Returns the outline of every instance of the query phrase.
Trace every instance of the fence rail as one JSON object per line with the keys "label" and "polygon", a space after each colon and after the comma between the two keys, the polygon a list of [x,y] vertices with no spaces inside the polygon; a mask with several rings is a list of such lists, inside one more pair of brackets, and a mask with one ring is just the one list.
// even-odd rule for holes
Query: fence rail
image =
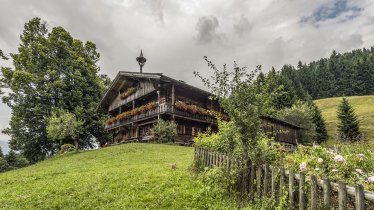
{"label": "fence rail", "polygon": [[[238,182],[242,185],[248,186],[247,190],[250,198],[259,197],[271,197],[279,201],[287,190],[288,196],[287,202],[290,209],[310,209],[314,210],[319,209],[338,209],[343,210],[348,209],[365,210],[374,210],[374,192],[365,191],[363,186],[359,184],[354,187],[348,186],[342,182],[335,183],[326,178],[322,180],[318,179],[314,175],[306,176],[303,172],[299,173],[295,173],[292,169],[288,170],[271,166],[267,164],[259,165],[250,164],[245,174],[241,174],[241,177],[247,176],[246,182]],[[231,169],[239,166],[239,161],[229,157],[227,155],[204,149],[195,147],[195,160],[204,167],[227,167]]]}

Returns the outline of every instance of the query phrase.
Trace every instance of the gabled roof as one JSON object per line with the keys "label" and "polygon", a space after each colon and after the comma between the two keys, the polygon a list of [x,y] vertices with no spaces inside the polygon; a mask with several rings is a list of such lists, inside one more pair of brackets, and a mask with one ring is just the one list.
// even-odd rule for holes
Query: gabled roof
{"label": "gabled roof", "polygon": [[148,73],[134,72],[120,71],[112,82],[111,86],[109,88],[106,92],[101,99],[101,100],[98,105],[97,110],[100,110],[100,107],[104,109],[110,105],[109,103],[113,101],[118,94],[119,89],[122,87],[123,83],[126,79],[126,78],[141,79],[145,79],[158,81],[162,81],[167,83],[171,83],[177,86],[184,88],[190,89],[196,91],[200,93],[208,96],[213,94],[206,91],[196,87],[188,84],[182,81],[171,78],[166,76],[161,73]]}
{"label": "gabled roof", "polygon": [[262,116],[261,118],[266,120],[270,120],[269,121],[277,123],[282,124],[295,129],[303,129],[303,128],[299,126],[288,122],[274,117],[266,116]]}

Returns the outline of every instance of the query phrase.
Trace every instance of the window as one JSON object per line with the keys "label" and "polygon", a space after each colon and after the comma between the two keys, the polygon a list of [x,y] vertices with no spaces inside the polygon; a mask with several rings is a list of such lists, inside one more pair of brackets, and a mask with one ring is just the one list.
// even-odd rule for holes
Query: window
{"label": "window", "polygon": [[185,126],[183,125],[178,125],[177,128],[177,134],[185,134]]}
{"label": "window", "polygon": [[200,134],[201,132],[201,128],[197,127],[192,127],[192,134],[193,136],[197,136],[199,132]]}

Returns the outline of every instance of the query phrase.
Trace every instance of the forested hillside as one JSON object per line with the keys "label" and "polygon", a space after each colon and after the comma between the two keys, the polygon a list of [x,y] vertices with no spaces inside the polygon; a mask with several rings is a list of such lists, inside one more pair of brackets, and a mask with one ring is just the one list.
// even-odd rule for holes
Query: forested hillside
{"label": "forested hillside", "polygon": [[313,99],[317,99],[342,96],[365,95],[370,95],[374,93],[374,46],[369,49],[359,49],[349,52],[340,54],[335,51],[333,51],[330,57],[314,61],[308,64],[303,64],[300,60],[297,67],[290,65],[284,65],[279,74],[283,79],[282,83],[289,87],[290,87],[290,83],[293,88],[301,88],[304,90],[296,90],[299,92],[306,91]]}

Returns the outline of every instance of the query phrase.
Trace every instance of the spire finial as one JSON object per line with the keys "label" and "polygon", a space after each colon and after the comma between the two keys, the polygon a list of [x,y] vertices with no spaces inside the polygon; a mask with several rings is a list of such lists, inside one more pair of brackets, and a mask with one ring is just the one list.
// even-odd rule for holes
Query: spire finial
{"label": "spire finial", "polygon": [[147,58],[143,57],[142,49],[140,55],[140,56],[136,58],[137,61],[140,67],[140,73],[142,73],[142,68],[144,65],[146,61],[146,59]]}

